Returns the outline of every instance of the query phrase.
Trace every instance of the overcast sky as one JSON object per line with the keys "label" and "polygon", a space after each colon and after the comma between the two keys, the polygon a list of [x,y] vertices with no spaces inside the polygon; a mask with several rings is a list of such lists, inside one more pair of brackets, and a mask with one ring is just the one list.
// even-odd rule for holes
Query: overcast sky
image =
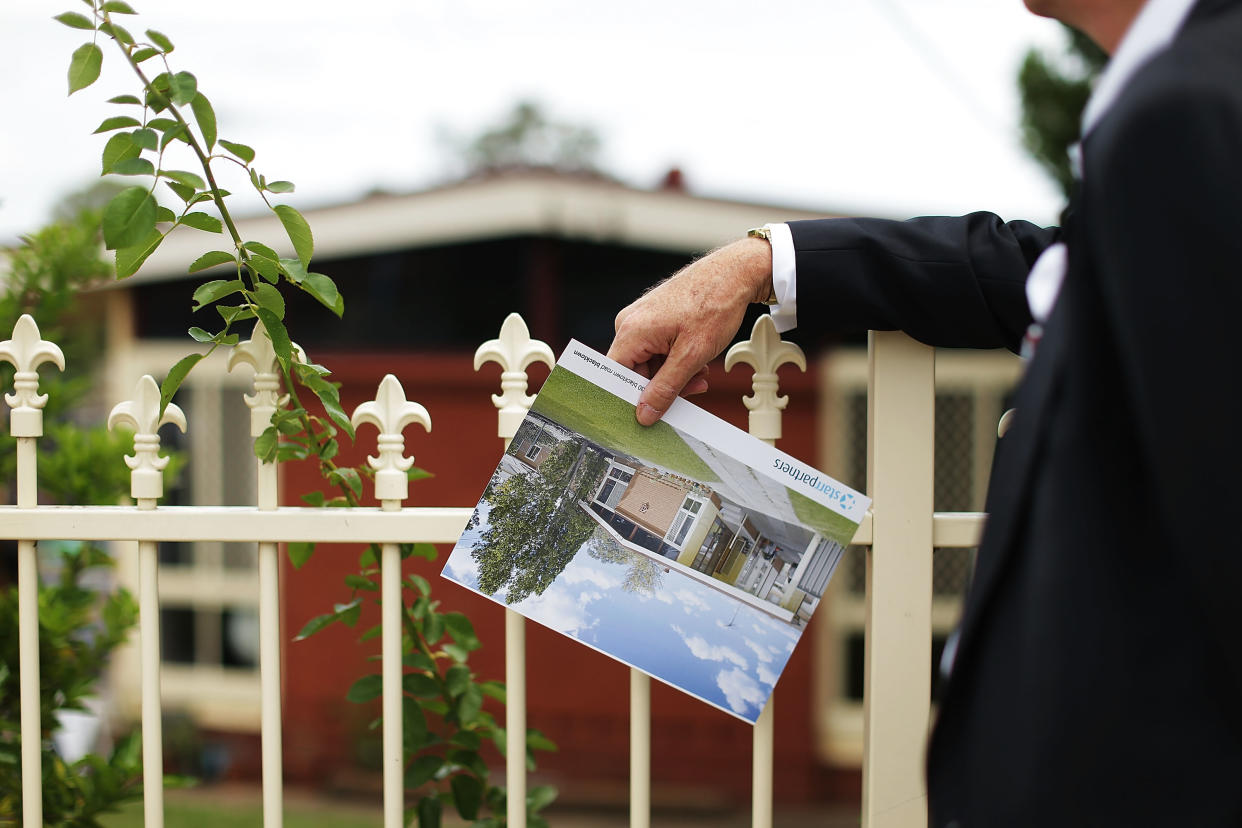
{"label": "overcast sky", "polygon": [[[990,209],[1009,217],[1051,222],[1061,206],[1058,192],[1020,149],[1015,74],[1026,47],[1061,44],[1058,25],[1029,15],[1019,0],[768,0],[631,0],[604,4],[587,0],[381,0],[273,2],[269,0],[130,0],[140,14],[128,28],[161,30],[176,43],[174,70],[191,70],[216,108],[220,136],[254,146],[263,173],[296,182],[300,208],[349,200],[378,187],[403,192],[443,181],[449,173],[438,131],[468,134],[499,119],[520,98],[538,99],[556,117],[593,125],[604,139],[604,166],[627,182],[648,187],[676,164],[697,194],[835,211],[899,216]],[[112,51],[105,48],[105,72],[97,84],[66,99],[68,56],[86,37],[50,19],[61,11],[82,8],[77,0],[3,0],[0,17],[0,244],[42,223],[60,196],[93,182],[104,140],[89,133],[118,108],[102,102],[135,86]]]}

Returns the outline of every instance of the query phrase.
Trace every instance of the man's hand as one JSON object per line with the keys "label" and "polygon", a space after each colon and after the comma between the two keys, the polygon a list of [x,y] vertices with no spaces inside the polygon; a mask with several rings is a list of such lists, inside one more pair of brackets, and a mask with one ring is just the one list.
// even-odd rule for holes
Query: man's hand
{"label": "man's hand", "polygon": [[723,247],[691,264],[643,295],[616,315],[616,335],[607,356],[651,379],[639,399],[636,415],[642,425],[656,423],[680,393],[693,394],[708,390],[706,364],[723,350],[737,332],[749,303],[766,301],[771,292],[771,248],[766,240],[747,237]]}

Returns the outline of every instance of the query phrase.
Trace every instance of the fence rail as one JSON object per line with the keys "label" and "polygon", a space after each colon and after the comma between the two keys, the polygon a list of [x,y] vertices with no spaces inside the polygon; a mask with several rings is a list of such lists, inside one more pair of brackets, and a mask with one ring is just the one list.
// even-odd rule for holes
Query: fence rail
{"label": "fence rail", "polygon": [[[150,828],[163,825],[157,541],[242,541],[259,543],[261,717],[264,826],[275,828],[282,824],[280,605],[277,549],[280,542],[381,543],[384,813],[385,828],[403,824],[399,542],[456,542],[472,511],[468,508],[404,508],[406,484],[403,428],[417,422],[430,430],[431,418],[419,404],[407,401],[400,383],[389,374],[372,400],[354,411],[354,425],[371,424],[379,430],[378,454],[371,459],[380,508],[331,509],[277,507],[276,466],[257,461],[257,499],[253,507],[158,506],[165,460],[159,456],[159,425],[189,426],[175,404],[159,413],[159,391],[151,377],[141,379],[132,398],[114,408],[109,424],[127,424],[135,430],[134,454],[128,457],[135,506],[37,506],[36,448],[46,397],[38,394],[38,366],[49,363],[65,368],[59,347],[42,339],[32,318],[24,315],[0,349],[0,357],[16,366],[14,393],[6,395],[18,460],[16,506],[0,506],[0,536],[18,540],[23,828],[42,826],[37,603],[38,540],[106,540],[138,543],[145,821]],[[926,808],[921,767],[928,718],[932,547],[969,547],[978,543],[982,514],[932,514],[933,352],[895,334],[873,334],[870,342],[868,488],[875,502],[854,542],[868,545],[863,826],[925,826]],[[762,317],[749,340],[731,349],[725,365],[750,364],[755,370],[752,395],[745,397],[752,434],[771,443],[778,439],[786,397],[778,396],[777,369],[785,362],[807,367],[798,347],[780,340],[768,317]],[[474,367],[493,360],[502,366],[497,432],[507,446],[534,397],[527,395],[526,369],[532,362],[554,362],[548,346],[532,339],[519,316],[510,315],[497,338],[479,347]],[[630,824],[636,828],[650,825],[650,681],[644,674],[631,671]],[[253,393],[247,395],[254,437],[262,433],[281,398],[272,347],[260,328],[256,338],[233,349],[228,368],[247,365],[255,371]],[[770,702],[754,729],[752,820],[758,828],[772,825],[774,704]],[[507,732],[525,733],[525,621],[506,609]],[[523,740],[511,740],[507,758],[508,826],[525,826],[525,752]]]}

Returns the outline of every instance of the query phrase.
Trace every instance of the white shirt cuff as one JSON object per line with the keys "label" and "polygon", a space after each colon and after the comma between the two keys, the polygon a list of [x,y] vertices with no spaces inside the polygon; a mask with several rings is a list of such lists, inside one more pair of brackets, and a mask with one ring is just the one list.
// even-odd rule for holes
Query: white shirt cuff
{"label": "white shirt cuff", "polygon": [[769,308],[778,333],[782,333],[797,327],[796,278],[796,259],[792,233],[786,223],[770,223],[763,226],[769,229],[772,254],[772,283],[777,302]]}

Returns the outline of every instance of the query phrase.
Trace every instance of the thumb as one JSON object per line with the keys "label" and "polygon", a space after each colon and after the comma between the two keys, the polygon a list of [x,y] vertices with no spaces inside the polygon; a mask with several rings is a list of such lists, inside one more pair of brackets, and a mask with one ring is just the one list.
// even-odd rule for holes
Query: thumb
{"label": "thumb", "polygon": [[688,382],[697,375],[702,366],[697,364],[683,353],[677,352],[675,348],[652,377],[640,395],[636,413],[637,420],[641,425],[648,426],[658,421],[676,399]]}

